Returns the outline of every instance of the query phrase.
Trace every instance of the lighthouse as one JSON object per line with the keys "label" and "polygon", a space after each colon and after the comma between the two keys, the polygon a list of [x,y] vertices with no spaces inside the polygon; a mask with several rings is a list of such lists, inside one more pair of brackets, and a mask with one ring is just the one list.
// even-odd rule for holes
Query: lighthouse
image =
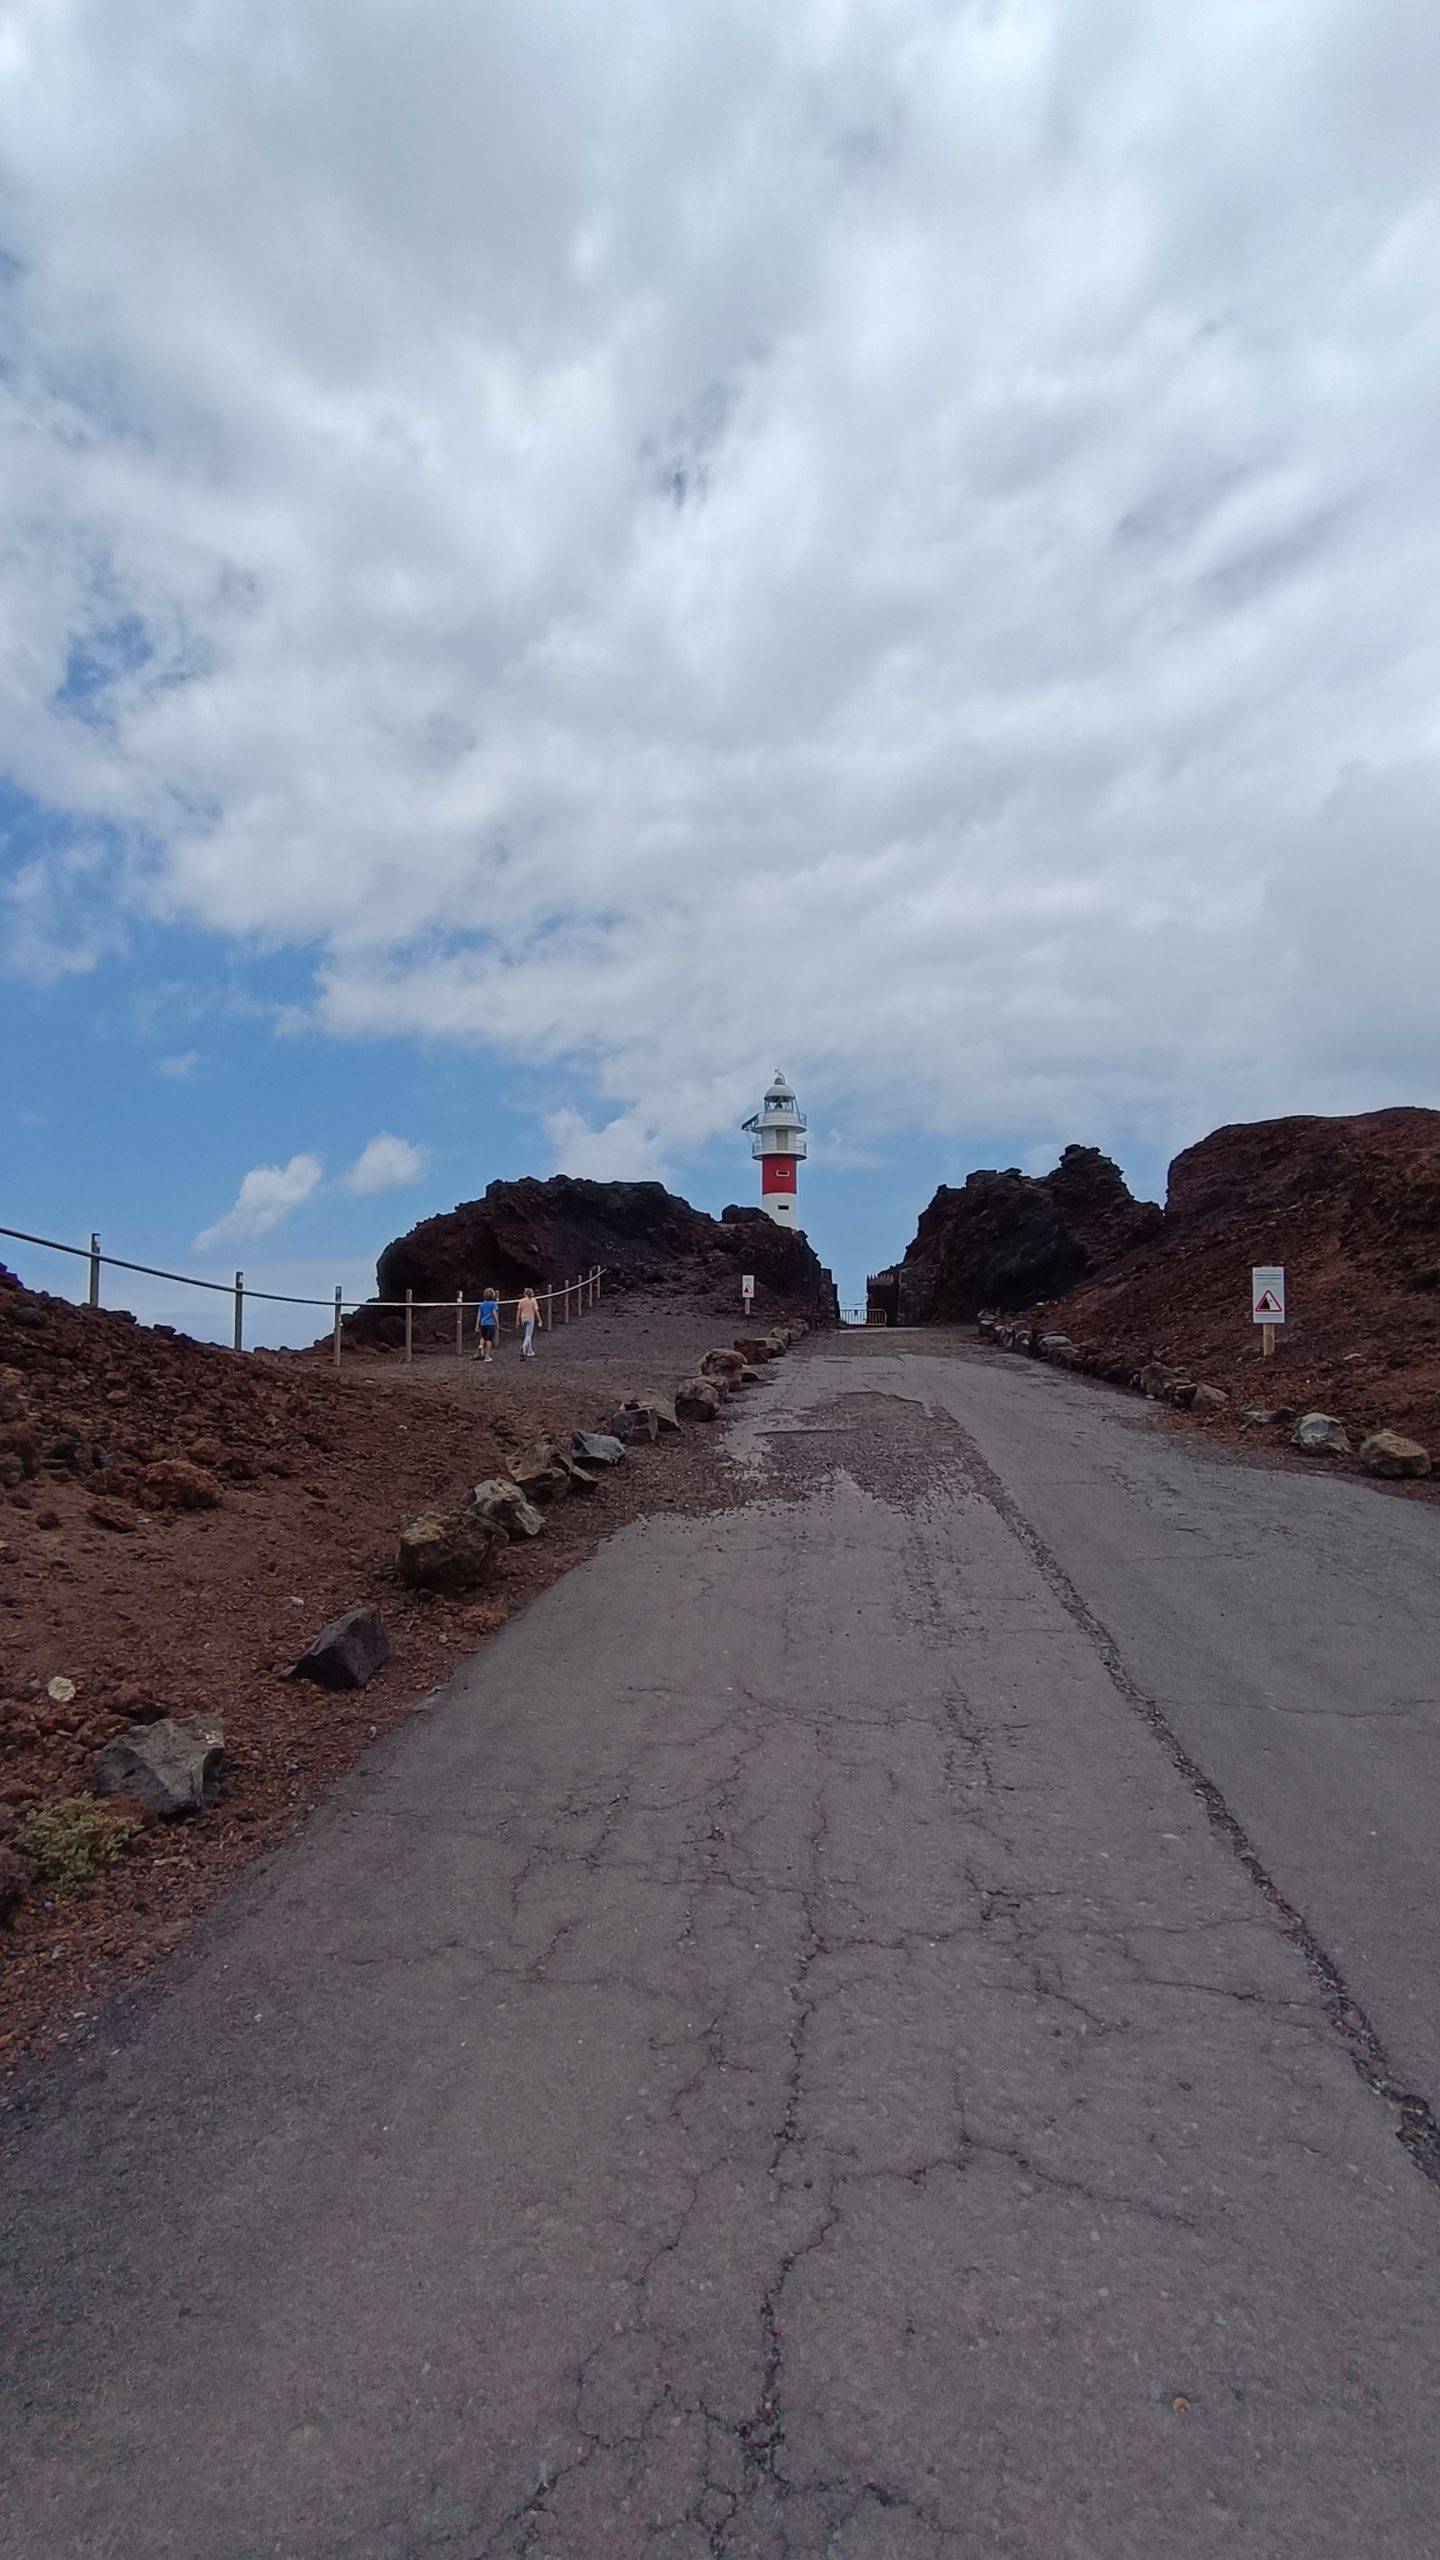
{"label": "lighthouse", "polygon": [[762,1206],[774,1222],[792,1230],[798,1227],[798,1164],[807,1154],[806,1121],[798,1109],[794,1090],[778,1069],[765,1094],[762,1109],[742,1125],[752,1136],[752,1155],[760,1161]]}

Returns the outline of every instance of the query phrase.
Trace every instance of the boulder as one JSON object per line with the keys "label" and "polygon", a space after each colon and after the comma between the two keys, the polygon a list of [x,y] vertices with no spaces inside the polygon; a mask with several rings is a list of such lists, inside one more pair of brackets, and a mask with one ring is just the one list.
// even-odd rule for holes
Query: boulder
{"label": "boulder", "polygon": [[390,1648],[377,1609],[356,1605],[328,1624],[297,1659],[288,1676],[308,1680],[331,1689],[362,1689],[389,1658]]}
{"label": "boulder", "polygon": [[655,1414],[660,1436],[678,1433],[681,1427],[673,1398],[655,1392],[646,1399]]}
{"label": "boulder", "polygon": [[1165,1399],[1180,1409],[1188,1409],[1194,1404],[1197,1392],[1196,1383],[1185,1376],[1170,1379],[1163,1392]]}
{"label": "boulder", "polygon": [[767,1339],[753,1337],[737,1337],[733,1347],[745,1363],[758,1368],[771,1358],[772,1354]]}
{"label": "boulder", "polygon": [[1421,1445],[1389,1430],[1379,1430],[1362,1440],[1359,1452],[1361,1462],[1368,1472],[1387,1478],[1426,1478],[1432,1473],[1432,1462],[1428,1451]]}
{"label": "boulder", "polygon": [[469,1494],[469,1505],[486,1523],[513,1538],[531,1538],[540,1535],[545,1525],[540,1510],[529,1500],[521,1486],[511,1478],[492,1478],[477,1484]]}
{"label": "boulder", "polygon": [[705,1353],[699,1365],[699,1374],[730,1385],[738,1383],[747,1364],[740,1352],[734,1349],[718,1348]]}
{"label": "boulder", "polygon": [[1053,1357],[1059,1350],[1071,1348],[1071,1338],[1063,1333],[1040,1333],[1035,1347],[1042,1356]]}
{"label": "boulder", "polygon": [[658,1437],[659,1423],[654,1406],[648,1402],[631,1398],[617,1410],[612,1422],[612,1435],[628,1446],[641,1442],[652,1442]]}
{"label": "boulder", "polygon": [[571,1447],[574,1458],[587,1470],[614,1468],[623,1461],[626,1453],[624,1442],[612,1433],[578,1430],[572,1433]]}
{"label": "boulder", "polygon": [[1227,1394],[1212,1384],[1201,1382],[1196,1385],[1192,1401],[1192,1410],[1215,1413],[1227,1409],[1229,1400]]}
{"label": "boulder", "polygon": [[713,1381],[699,1378],[686,1381],[677,1389],[675,1400],[677,1415],[684,1421],[713,1422],[719,1413],[722,1395]]}
{"label": "boulder", "polygon": [[1351,1447],[1350,1437],[1343,1423],[1337,1418],[1316,1411],[1300,1416],[1290,1434],[1291,1445],[1307,1452],[1317,1454],[1349,1454]]}
{"label": "boulder", "polygon": [[217,1507],[222,1499],[222,1486],[209,1470],[182,1459],[168,1458],[154,1462],[146,1468],[141,1479],[141,1499],[149,1509],[187,1511]]}
{"label": "boulder", "polygon": [[195,1814],[213,1802],[219,1790],[224,1735],[218,1724],[195,1720],[165,1720],[134,1727],[98,1752],[93,1763],[92,1790],[99,1797],[122,1796],[133,1798],[163,1820]]}
{"label": "boulder", "polygon": [[1284,1421],[1293,1420],[1293,1416],[1282,1409],[1272,1409],[1252,1405],[1240,1408],[1236,1419],[1244,1426],[1272,1426]]}
{"label": "boulder", "polygon": [[401,1579],[413,1587],[448,1594],[462,1594],[475,1589],[490,1575],[507,1541],[505,1531],[470,1508],[452,1513],[435,1507],[420,1514],[403,1528],[396,1558]]}

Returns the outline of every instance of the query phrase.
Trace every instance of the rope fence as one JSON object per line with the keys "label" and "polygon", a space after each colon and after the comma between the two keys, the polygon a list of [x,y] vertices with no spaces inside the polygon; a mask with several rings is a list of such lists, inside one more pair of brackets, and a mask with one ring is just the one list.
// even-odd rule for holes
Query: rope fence
{"label": "rope fence", "polygon": [[[233,1301],[233,1350],[244,1351],[244,1312],[247,1299],[280,1305],[322,1308],[332,1316],[334,1365],[341,1364],[344,1313],[404,1310],[404,1356],[407,1363],[413,1360],[415,1313],[454,1310],[457,1357],[463,1354],[466,1316],[473,1310],[477,1316],[482,1299],[458,1292],[454,1299],[419,1300],[408,1290],[402,1300],[345,1299],[339,1283],[329,1299],[247,1288],[243,1272],[237,1270],[231,1283],[178,1273],[101,1252],[99,1234],[91,1233],[88,1246],[79,1246],[0,1226],[0,1237],[83,1260],[88,1264],[87,1304],[94,1309],[101,1306],[101,1270],[109,1267],[228,1297]],[[566,1323],[600,1300],[604,1266],[599,1265],[556,1288],[552,1285],[533,1291],[542,1306],[544,1329],[551,1329],[556,1321]],[[519,1298],[493,1300],[501,1315],[519,1306]]]}

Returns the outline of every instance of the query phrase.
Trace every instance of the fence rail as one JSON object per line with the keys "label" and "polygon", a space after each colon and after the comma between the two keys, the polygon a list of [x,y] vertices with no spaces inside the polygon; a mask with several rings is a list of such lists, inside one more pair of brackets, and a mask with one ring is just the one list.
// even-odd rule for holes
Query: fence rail
{"label": "fence rail", "polygon": [[[101,1270],[108,1267],[226,1296],[234,1302],[233,1349],[243,1351],[244,1311],[247,1299],[268,1303],[325,1309],[332,1317],[334,1364],[341,1363],[344,1314],[362,1311],[403,1311],[405,1318],[405,1360],[413,1360],[413,1319],[416,1312],[454,1311],[457,1355],[463,1350],[465,1319],[473,1308],[477,1315],[481,1300],[459,1291],[453,1299],[419,1300],[408,1290],[403,1299],[345,1299],[340,1283],[328,1299],[248,1288],[242,1270],[228,1283],[175,1272],[101,1252],[99,1235],[93,1232],[86,1247],[0,1226],[0,1237],[84,1260],[88,1266],[87,1304],[95,1309],[101,1305]],[[552,1285],[534,1291],[542,1306],[547,1329],[598,1302],[605,1268],[599,1265],[556,1288]],[[518,1306],[519,1298],[494,1300],[501,1314]]]}

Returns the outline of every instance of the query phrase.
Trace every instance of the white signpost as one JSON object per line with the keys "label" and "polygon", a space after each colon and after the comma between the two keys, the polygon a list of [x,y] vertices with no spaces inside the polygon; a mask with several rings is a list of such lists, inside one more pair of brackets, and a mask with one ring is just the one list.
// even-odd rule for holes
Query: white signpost
{"label": "white signpost", "polygon": [[1275,1347],[1275,1327],[1286,1322],[1286,1270],[1279,1266],[1252,1267],[1252,1320],[1262,1326],[1262,1355],[1267,1358],[1273,1354]]}
{"label": "white signpost", "polygon": [[748,1314],[753,1304],[755,1289],[755,1276],[750,1274],[743,1274],[742,1279],[742,1299],[744,1310]]}

